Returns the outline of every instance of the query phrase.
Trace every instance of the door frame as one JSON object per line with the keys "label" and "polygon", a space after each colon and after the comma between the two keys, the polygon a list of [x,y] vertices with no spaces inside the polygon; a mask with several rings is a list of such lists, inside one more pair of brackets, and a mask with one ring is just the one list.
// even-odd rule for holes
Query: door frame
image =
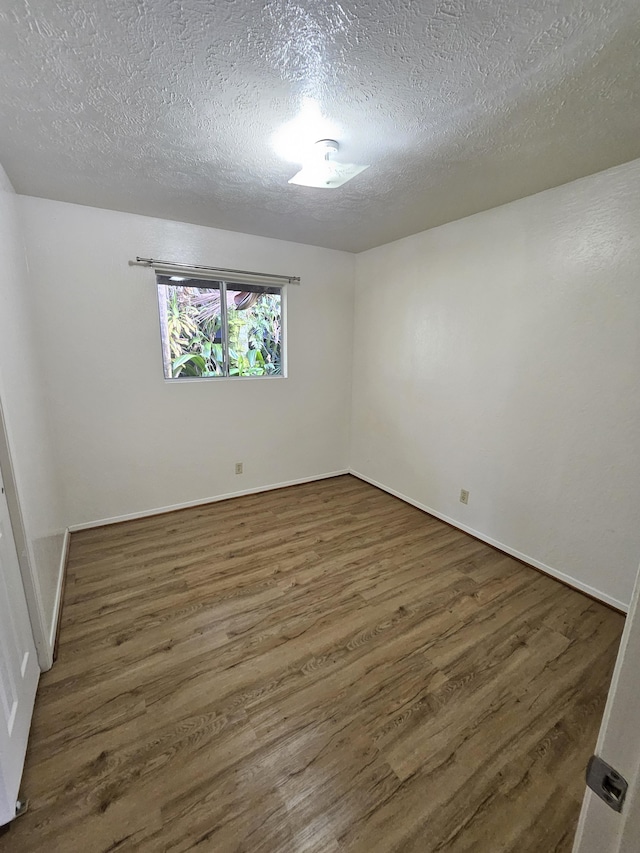
{"label": "door frame", "polygon": [[640,836],[640,674],[638,666],[640,658],[640,572],[639,568],[629,611],[626,620],[596,747],[596,754],[613,767],[625,778],[629,786],[626,799],[620,813],[614,811],[588,788],[586,789],[572,853],[636,853]]}
{"label": "door frame", "polygon": [[2,488],[0,512],[2,516],[3,562],[0,583],[3,589],[1,595],[2,622],[0,629],[2,648],[0,654],[3,659],[2,690],[5,696],[0,722],[2,729],[0,736],[0,828],[9,823],[18,815],[20,786],[24,771],[25,761],[40,672],[27,606],[8,507],[5,488]]}
{"label": "door frame", "polygon": [[10,518],[27,605],[40,671],[45,671],[51,668],[54,661],[49,646],[38,585],[33,569],[16,482],[1,397],[0,400],[0,464]]}

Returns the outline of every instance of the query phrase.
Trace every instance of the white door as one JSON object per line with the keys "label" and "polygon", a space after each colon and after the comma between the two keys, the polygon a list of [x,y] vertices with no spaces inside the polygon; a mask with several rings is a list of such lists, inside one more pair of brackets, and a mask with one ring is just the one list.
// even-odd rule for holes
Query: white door
{"label": "white door", "polygon": [[40,673],[28,615],[26,603],[2,480],[0,475],[0,718],[0,826],[10,821],[14,816],[23,767],[36,690]]}
{"label": "white door", "polygon": [[627,618],[595,753],[622,775],[628,783],[629,787],[620,813],[613,810],[595,794],[587,788],[574,846],[574,853],[639,853],[640,849],[640,572]]}

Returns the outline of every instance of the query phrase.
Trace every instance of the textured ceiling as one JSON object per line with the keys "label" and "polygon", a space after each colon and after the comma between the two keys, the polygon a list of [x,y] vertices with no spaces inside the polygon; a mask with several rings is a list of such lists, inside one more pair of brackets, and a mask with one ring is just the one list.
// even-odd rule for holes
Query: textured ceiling
{"label": "textured ceiling", "polygon": [[[359,251],[554,186],[640,156],[640,4],[635,0],[408,0],[70,0],[17,0],[0,5],[0,160],[20,193],[180,220],[353,251]],[[299,166],[278,156],[272,142],[301,113],[314,119],[309,142],[326,135],[339,139],[345,162],[370,164],[370,168],[338,190],[316,190],[287,184]]]}

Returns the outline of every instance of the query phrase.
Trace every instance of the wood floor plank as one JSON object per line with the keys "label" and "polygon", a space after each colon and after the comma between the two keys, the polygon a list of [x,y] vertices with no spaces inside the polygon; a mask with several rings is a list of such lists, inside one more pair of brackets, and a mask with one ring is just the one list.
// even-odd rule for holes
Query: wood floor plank
{"label": "wood floor plank", "polygon": [[24,777],[31,808],[0,840],[0,853],[142,851],[211,851],[215,853],[501,853],[570,853],[582,793],[584,767],[594,745],[624,621],[622,616],[461,532],[349,475],[72,534],[57,664],[40,681]]}

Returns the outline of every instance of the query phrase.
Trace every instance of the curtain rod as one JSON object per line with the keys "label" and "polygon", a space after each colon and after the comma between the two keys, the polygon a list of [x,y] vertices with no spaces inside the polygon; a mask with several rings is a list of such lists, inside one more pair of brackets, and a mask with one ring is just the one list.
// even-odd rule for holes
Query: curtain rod
{"label": "curtain rod", "polygon": [[233,269],[222,268],[200,265],[193,265],[160,260],[151,258],[136,257],[135,261],[129,261],[129,265],[138,265],[149,267],[174,268],[180,270],[213,273],[229,274],[239,276],[251,276],[260,278],[285,281],[290,284],[300,284],[301,278],[299,277],[264,273]]}

